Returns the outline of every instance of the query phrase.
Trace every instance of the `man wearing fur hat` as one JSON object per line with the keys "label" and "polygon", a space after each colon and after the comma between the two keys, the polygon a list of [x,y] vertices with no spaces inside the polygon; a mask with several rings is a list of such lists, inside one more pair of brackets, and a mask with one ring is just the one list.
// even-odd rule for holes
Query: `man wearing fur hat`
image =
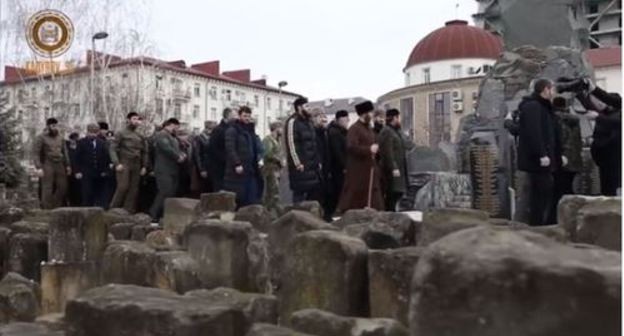
{"label": "man wearing fur hat", "polygon": [[407,164],[405,143],[401,133],[400,112],[396,109],[391,109],[386,112],[386,122],[378,137],[380,148],[381,174],[383,178],[385,207],[387,211],[395,211],[397,203],[406,191],[407,187]]}
{"label": "man wearing fur hat", "polygon": [[64,140],[57,127],[58,121],[54,118],[50,118],[46,120],[46,128],[43,134],[41,134],[35,139],[33,152],[34,154],[34,162],[38,175],[41,179],[42,205],[42,209],[53,209],[63,205],[67,190],[68,183],[67,176],[71,174],[70,162]]}
{"label": "man wearing fur hat", "polygon": [[371,127],[372,115],[374,108],[373,102],[365,101],[355,106],[359,118],[357,122],[350,127],[347,134],[347,158],[345,182],[339,205],[339,211],[343,213],[351,209],[371,208],[379,210],[383,210],[383,199],[380,184],[379,176],[380,172],[376,164],[379,147],[377,143],[375,134]]}

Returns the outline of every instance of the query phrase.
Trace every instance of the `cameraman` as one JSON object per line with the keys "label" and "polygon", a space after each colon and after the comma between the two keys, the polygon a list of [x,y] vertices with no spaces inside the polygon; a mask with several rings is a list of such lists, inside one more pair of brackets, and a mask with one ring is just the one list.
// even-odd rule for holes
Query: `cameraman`
{"label": "cameraman", "polygon": [[605,196],[616,196],[621,185],[621,96],[617,93],[609,93],[600,88],[595,86],[589,79],[584,78],[575,80],[563,79],[559,80],[565,82],[557,85],[560,92],[569,91],[577,94],[576,98],[580,101],[587,110],[595,111],[599,113],[595,120],[595,125],[593,133],[593,140],[591,146],[591,154],[594,161],[599,169],[600,176],[601,194]]}
{"label": "cameraman", "polygon": [[557,170],[565,160],[562,156],[560,137],[558,133],[552,103],[555,93],[555,86],[551,80],[543,78],[535,81],[533,87],[533,92],[531,96],[525,97],[519,105],[518,142],[518,169],[527,173],[530,187],[530,201],[529,207],[530,215],[529,224],[533,226],[546,225],[549,219],[550,205],[553,200],[553,172]]}

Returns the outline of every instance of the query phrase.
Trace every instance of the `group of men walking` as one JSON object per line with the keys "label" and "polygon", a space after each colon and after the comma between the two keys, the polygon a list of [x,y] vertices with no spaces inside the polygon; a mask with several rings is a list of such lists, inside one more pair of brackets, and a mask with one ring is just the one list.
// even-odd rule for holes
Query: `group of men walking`
{"label": "group of men walking", "polygon": [[171,197],[192,197],[204,192],[224,190],[235,192],[238,207],[254,204],[263,204],[271,211],[277,212],[280,204],[280,180],[283,170],[287,168],[294,203],[316,200],[322,205],[327,220],[331,220],[332,216],[350,209],[367,208],[394,210],[407,184],[405,152],[410,143],[400,130],[400,119],[398,110],[388,110],[385,119],[375,121],[387,125],[374,129],[372,123],[374,106],[369,100],[356,106],[358,120],[349,128],[349,113],[343,110],[336,112],[335,119],[328,125],[325,113],[308,111],[306,98],[301,97],[294,102],[295,112],[284,122],[270,123],[270,133],[262,141],[255,131],[251,108],[243,105],[236,113],[228,108],[224,110],[222,121],[217,125],[208,121],[202,133],[189,140],[179,128],[181,123],[175,118],[168,119],[148,138],[138,132],[143,120],[135,111],[127,115],[125,128],[114,133],[109,132],[107,123],[89,124],[84,138],[73,133],[66,142],[59,131],[57,119],[47,119],[45,131],[36,138],[34,148],[35,165],[41,180],[42,207],[48,209],[69,205],[76,206],[97,206],[105,208],[123,208],[132,213],[139,211],[148,212],[155,221],[162,216],[164,200]]}

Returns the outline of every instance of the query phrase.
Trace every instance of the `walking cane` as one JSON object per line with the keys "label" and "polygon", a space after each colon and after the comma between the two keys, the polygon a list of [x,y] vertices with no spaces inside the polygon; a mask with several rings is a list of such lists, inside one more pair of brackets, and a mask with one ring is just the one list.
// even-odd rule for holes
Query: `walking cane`
{"label": "walking cane", "polygon": [[371,167],[369,181],[368,195],[367,208],[371,208],[372,195],[373,181],[374,170],[375,170],[374,162],[373,161],[373,166]]}

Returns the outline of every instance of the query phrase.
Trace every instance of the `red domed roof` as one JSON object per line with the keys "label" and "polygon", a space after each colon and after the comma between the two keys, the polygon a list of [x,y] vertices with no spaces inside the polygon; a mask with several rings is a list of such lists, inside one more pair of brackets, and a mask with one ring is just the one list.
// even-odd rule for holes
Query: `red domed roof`
{"label": "red domed roof", "polygon": [[467,21],[457,20],[447,22],[445,26],[434,31],[421,40],[414,48],[411,53],[405,68],[422,63],[451,59],[466,58],[486,58],[497,59],[503,48],[500,38],[485,30],[474,26],[469,26]]}

